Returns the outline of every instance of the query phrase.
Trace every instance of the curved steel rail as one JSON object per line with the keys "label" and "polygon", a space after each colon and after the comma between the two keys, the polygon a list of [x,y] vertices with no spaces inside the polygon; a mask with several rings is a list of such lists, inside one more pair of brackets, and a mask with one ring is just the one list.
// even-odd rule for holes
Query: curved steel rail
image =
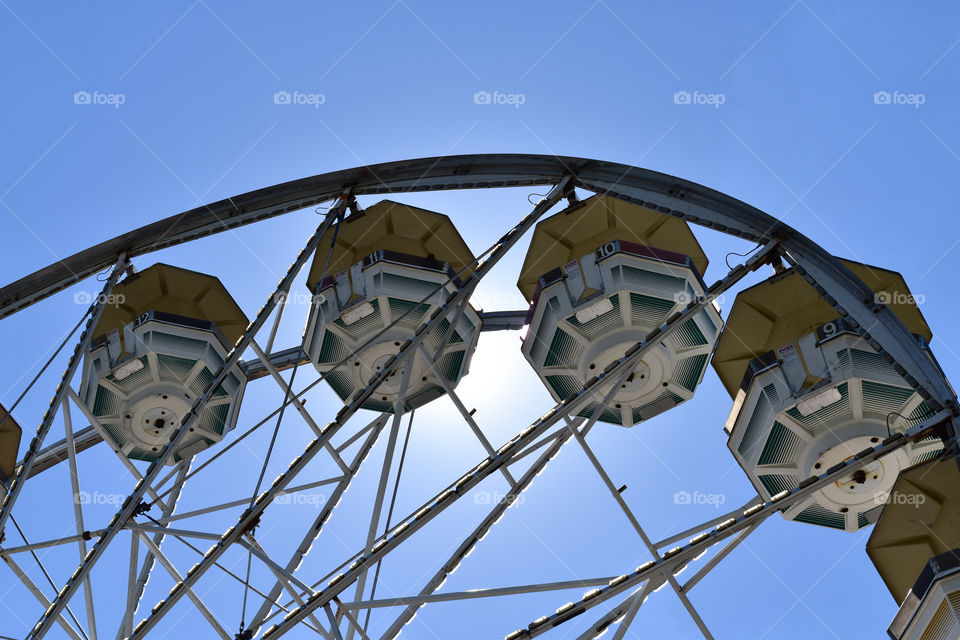
{"label": "curved steel rail", "polygon": [[[938,366],[923,353],[910,333],[886,306],[875,301],[873,292],[841,263],[809,239],[769,215],[738,200],[689,181],[630,166],[579,158],[527,155],[474,155],[431,158],[389,163],[339,171],[277,185],[203,206],[146,226],[90,248],[0,289],[0,318],[8,316],[117,262],[118,256],[135,256],[325,202],[347,192],[354,195],[555,184],[560,183],[624,199],[708,228],[774,247],[852,326],[857,327],[872,346],[926,399],[934,411],[957,418],[956,398]],[[53,603],[61,608],[75,591],[77,573]],[[749,269],[742,265],[732,270],[727,278],[735,282]],[[35,630],[41,635],[51,623],[47,614]],[[308,607],[301,606],[296,613],[302,617],[311,615]],[[163,601],[161,605],[169,609],[174,603]]]}
{"label": "curved steel rail", "polygon": [[426,158],[377,164],[323,174],[268,187],[192,209],[103,242],[38,271],[0,289],[0,319],[7,316],[110,266],[122,252],[132,257],[322,203],[350,188],[355,195],[554,184],[565,175],[574,175],[574,185],[641,204],[700,225],[760,243],[778,240],[786,257],[847,320],[852,319],[875,348],[903,368],[905,377],[936,410],[943,408],[958,416],[956,397],[939,368],[924,355],[909,332],[887,306],[875,302],[873,293],[859,278],[818,245],[779,220],[739,200],[690,181],[628,165],[574,157],[519,154],[480,154]]}

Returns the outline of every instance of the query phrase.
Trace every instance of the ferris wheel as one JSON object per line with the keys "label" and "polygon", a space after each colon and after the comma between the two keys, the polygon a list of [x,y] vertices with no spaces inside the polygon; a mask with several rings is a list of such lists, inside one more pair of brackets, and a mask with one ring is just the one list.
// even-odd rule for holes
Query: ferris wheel
{"label": "ferris wheel", "polygon": [[[502,630],[508,640],[579,631],[579,638],[624,637],[646,599],[665,587],[674,591],[705,638],[714,637],[687,594],[766,519],[778,513],[795,525],[834,528],[837,536],[877,524],[868,552],[902,609],[889,633],[896,638],[952,637],[944,603],[960,600],[960,532],[949,515],[960,511],[960,476],[956,473],[958,401],[928,345],[932,334],[905,282],[896,271],[836,258],[789,226],[729,196],[678,178],[630,166],[581,158],[507,154],[439,157],[387,163],[313,176],[214,202],[105,241],[0,289],[0,319],[105,271],[103,286],[60,349],[75,346],[44,416],[17,413],[19,399],[0,414],[0,558],[38,605],[28,638],[145,638],[162,631],[181,608],[194,607],[207,624],[196,637],[394,638],[427,604],[583,588],[582,596]],[[514,504],[565,446],[581,449],[652,559],[617,576],[444,592],[441,587]],[[658,541],[647,533],[587,438],[594,429],[649,429],[661,414],[692,399],[711,367],[732,398],[725,427],[729,451],[757,494],[735,510]],[[131,259],[288,213],[320,207],[322,220],[256,314],[249,318],[217,276],[157,262],[136,270]],[[552,399],[502,442],[492,441],[455,390],[469,369],[482,331],[525,331],[521,353]],[[409,514],[394,510],[413,415],[445,396],[451,420],[463,420],[487,452]],[[455,538],[416,592],[385,597],[375,592],[384,562],[493,475],[505,480],[510,490],[490,501],[481,520]],[[404,193],[513,188],[546,190],[494,244],[475,256],[449,216],[404,203]],[[327,573],[302,564],[351,497],[348,487],[365,472],[375,490],[361,535]],[[129,493],[109,504],[113,517],[95,522],[85,508],[102,478],[79,470],[78,453],[95,448],[109,449],[128,471]],[[521,310],[478,310],[471,301],[479,283],[511,249],[525,253],[516,285],[529,305]],[[72,509],[52,515],[46,530],[20,528],[17,515],[47,498],[30,487],[66,465]],[[690,227],[705,227],[757,245],[718,281],[704,282],[708,257]],[[211,611],[198,584],[205,575],[220,572],[244,585],[239,631]],[[259,428],[273,433],[258,462],[230,468],[256,480],[253,495],[230,494],[231,478],[212,462],[230,457]],[[282,448],[284,415],[301,420],[311,433],[306,446],[272,482],[264,473]],[[917,546],[916,513],[903,513],[889,496],[908,491],[906,483],[938,496],[937,509],[920,517],[931,533]],[[280,323],[299,309],[287,303],[303,275],[309,288],[301,344],[276,345]],[[275,506],[322,486],[327,498],[308,522],[293,522]],[[65,583],[53,581],[36,552],[66,546],[78,550]],[[198,476],[230,496],[190,511],[176,509]],[[270,387],[275,406],[255,424],[241,418],[240,409],[253,387]],[[90,572],[108,552],[127,559],[115,582],[94,584]],[[123,614],[107,620],[94,605],[93,590],[112,590]],[[163,572],[174,585],[158,603],[144,601],[150,575]],[[764,279],[738,291],[725,323],[715,302],[753,273]],[[305,396],[324,384],[343,402],[338,408],[314,407]],[[166,550],[173,540],[195,552],[195,565],[181,567]],[[228,518],[233,526],[214,534],[196,523],[212,512]],[[264,545],[257,534],[275,525],[284,531],[285,545]],[[360,470],[378,440],[386,443],[382,466]],[[399,607],[386,623],[370,626],[371,610]],[[223,558],[240,550],[247,570],[232,571]],[[39,422],[35,436],[24,435],[16,419]],[[337,471],[320,477],[312,464],[320,460]],[[30,561],[42,568],[46,584],[30,577]]]}

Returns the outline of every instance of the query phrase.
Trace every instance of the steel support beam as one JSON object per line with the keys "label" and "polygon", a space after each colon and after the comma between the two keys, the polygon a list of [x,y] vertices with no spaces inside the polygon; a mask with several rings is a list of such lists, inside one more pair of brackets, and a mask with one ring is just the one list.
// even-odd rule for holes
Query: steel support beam
{"label": "steel support beam", "polygon": [[[425,505],[411,520],[405,521],[394,529],[394,535],[383,539],[370,555],[365,556],[344,574],[333,579],[324,590],[312,596],[307,605],[291,612],[284,621],[268,630],[263,638],[278,638],[307,615],[336,597],[354,581],[365,566],[375,563],[457,499],[506,463],[514,449],[521,450],[533,442],[568,414],[575,414],[583,408],[609,377],[616,379],[635,368],[650,348],[678,330],[681,325],[714,301],[713,294],[726,289],[753,269],[758,268],[775,248],[776,243],[771,243],[752,256],[746,265],[739,265],[724,279],[712,286],[706,295],[689,303],[683,312],[674,313],[662,326],[648,334],[645,339],[627,350],[623,357],[608,364],[599,375],[585,382],[580,390],[564,400],[497,451],[496,455],[488,457],[450,488]],[[445,313],[443,308],[436,316]],[[455,301],[456,295],[449,300]]]}
{"label": "steel support beam", "polygon": [[[361,445],[350,465],[350,473],[343,476],[324,505],[320,513],[308,529],[297,548],[283,568],[291,574],[297,570],[324,525],[329,518],[376,441],[387,420],[387,414],[383,414],[370,423],[373,427],[369,432],[366,439]],[[272,588],[261,606],[252,618],[248,627],[255,633],[267,618],[272,607],[281,594],[282,586],[278,580]],[[367,432],[366,428],[360,432]]]}
{"label": "steel support beam", "polygon": [[[277,478],[271,488],[260,495],[252,507],[247,509],[234,527],[230,528],[180,585],[188,586],[197,580],[234,541],[256,521],[278,491],[283,490],[289,483],[367,400],[384,381],[398,370],[399,363],[409,354],[414,352],[432,328],[458,304],[469,296],[475,286],[535,222],[564,195],[570,181],[565,178],[517,225],[513,228],[490,250],[486,260],[480,262],[461,288],[448,297],[400,348],[398,354],[384,363],[383,368],[370,379],[366,387],[358,391],[323,430],[323,435],[310,443],[302,454],[292,462],[288,470]],[[134,628],[133,639],[143,638],[182,596],[176,585],[169,597],[159,603],[148,618]],[[318,608],[330,601],[326,600],[314,607],[310,603],[297,609],[287,619],[298,618],[297,623]],[[433,297],[433,292],[423,300]]]}
{"label": "steel support beam", "polygon": [[[132,630],[133,616],[137,610],[146,585],[151,574],[155,557],[152,551],[148,548],[138,575],[136,575],[135,582],[128,584],[128,592],[127,605],[117,634],[120,639],[127,637]],[[182,462],[178,467],[177,477],[171,489],[168,501],[163,507],[160,521],[165,523],[172,515],[186,479],[190,466],[189,462]],[[154,546],[158,548],[162,545],[165,534],[161,532],[155,534],[152,541]],[[137,534],[134,530],[132,544],[137,545]],[[133,523],[128,521],[127,526]],[[131,550],[131,555],[135,554]],[[134,577],[132,572],[130,577]]]}
{"label": "steel support beam", "polygon": [[889,437],[874,447],[865,449],[851,458],[828,469],[825,473],[805,479],[798,488],[778,494],[769,501],[750,507],[740,515],[703,532],[684,545],[676,547],[664,553],[661,559],[648,562],[635,570],[617,578],[590,598],[579,602],[532,624],[518,635],[511,634],[511,638],[529,638],[536,637],[619,594],[623,593],[656,576],[668,572],[673,575],[714,545],[743,531],[754,526],[780,510],[791,506],[833,482],[874,461],[913,442],[918,442],[931,435],[953,416],[948,412],[942,411],[911,428],[905,434],[899,433]]}
{"label": "steel support beam", "polygon": [[413,596],[402,596],[365,601],[342,603],[343,608],[351,610],[360,610],[408,605],[418,607],[426,604],[471,599],[497,597],[560,590],[575,589],[587,587],[594,587],[608,584],[615,576],[511,586],[442,593],[421,594]]}
{"label": "steel support beam", "polygon": [[70,358],[48,408],[37,430],[36,436],[32,439],[22,462],[16,468],[13,477],[8,485],[6,494],[0,502],[0,536],[2,534],[13,507],[22,490],[24,481],[30,476],[32,467],[47,435],[70,383],[93,336],[92,334],[102,314],[104,304],[123,271],[126,263],[126,255],[122,253],[114,262],[114,267],[101,292],[87,312],[89,317],[78,344]]}
{"label": "steel support beam", "polygon": [[112,539],[132,516],[150,486],[157,478],[166,463],[191,428],[200,417],[206,404],[212,397],[215,391],[225,380],[257,333],[264,325],[280,299],[279,292],[284,291],[295,278],[309,259],[324,234],[332,225],[346,206],[350,194],[344,194],[330,211],[290,266],[286,274],[237,343],[229,352],[219,370],[207,388],[184,417],[177,431],[149,467],[109,524],[106,533],[98,539],[86,557],[58,594],[51,607],[46,610],[28,636],[30,640],[43,637],[52,624],[52,619],[72,597],[82,580],[101,556]]}
{"label": "steel support beam", "polygon": [[625,199],[694,223],[760,243],[779,240],[789,258],[812,276],[838,302],[837,306],[869,333],[938,404],[957,414],[956,399],[940,372],[929,362],[903,325],[886,306],[873,304],[871,291],[839,261],[803,235],[769,215],[734,198],[693,182],[636,167],[581,158],[516,154],[483,154],[439,157],[385,163],[329,173],[284,183],[198,207],[114,238],[55,263],[0,289],[0,319],[109,266],[121,252],[136,256],[271,217],[317,205],[332,198],[349,185],[354,195],[552,184],[571,173],[577,176],[575,186]]}

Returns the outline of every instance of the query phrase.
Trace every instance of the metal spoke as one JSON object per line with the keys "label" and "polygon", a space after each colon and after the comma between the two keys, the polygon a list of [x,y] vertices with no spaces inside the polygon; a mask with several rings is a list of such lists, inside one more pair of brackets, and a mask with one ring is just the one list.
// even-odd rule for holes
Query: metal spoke
{"label": "metal spoke", "polygon": [[[41,638],[49,628],[53,619],[73,595],[81,581],[104,552],[106,547],[136,510],[148,488],[191,428],[202,414],[203,410],[215,391],[226,379],[258,331],[263,327],[278,301],[277,291],[284,289],[298,274],[335,218],[328,214],[291,265],[283,279],[248,327],[239,341],[229,352],[218,372],[191,409],[184,417],[177,431],[149,467],[143,478],[135,487],[111,521],[105,534],[99,538],[84,560],[57,595],[50,608],[46,610],[37,624],[27,638]],[[339,211],[346,205],[347,198],[345,194],[331,211],[331,215]],[[2,525],[2,512],[0,512],[0,525]]]}
{"label": "metal spoke", "polygon": [[[77,534],[81,537],[77,540],[80,561],[86,556],[87,551],[86,540],[82,535],[85,530],[84,526],[82,505],[80,500],[79,477],[76,453],[73,437],[73,426],[69,403],[69,399],[65,398],[61,401],[61,408],[66,436],[72,499],[74,507],[74,514]],[[93,640],[97,638],[92,586],[88,575],[83,584],[89,636]]]}
{"label": "metal spoke", "polygon": [[[106,437],[106,432],[99,420],[83,402],[72,387],[68,387],[66,392],[67,396],[84,415],[94,428],[100,435],[102,439]],[[129,472],[133,478],[139,482],[143,481],[143,476],[126,455],[122,452],[114,450],[115,454],[123,465]],[[146,492],[164,509],[164,504],[161,500],[154,487],[148,486]],[[66,401],[62,405],[66,408]]]}
{"label": "metal spoke", "polygon": [[[350,473],[343,476],[332,492],[320,513],[308,529],[301,542],[283,569],[292,574],[299,566],[326,522],[376,441],[387,420],[387,414],[383,414],[375,419],[361,431],[369,434],[361,446],[350,466]],[[282,586],[278,581],[269,592],[262,605],[253,617],[247,627],[255,633],[267,618],[273,605],[281,593]]]}
{"label": "metal spoke", "polygon": [[[285,394],[285,398],[292,404],[317,437],[322,435],[321,429],[291,388],[269,361],[266,355],[254,339],[250,339],[250,346],[254,351],[274,380]],[[338,466],[346,473],[349,468],[328,440],[325,443],[325,448],[330,454]]]}
{"label": "metal spoke", "polygon": [[[677,178],[619,164],[573,158],[515,155],[480,155],[423,159],[375,165],[294,181],[218,202],[145,227],[72,256],[0,289],[0,318],[113,265],[102,292],[11,408],[11,412],[68,343],[78,342],[52,400],[7,487],[0,485],[0,541],[5,527],[18,526],[13,510],[27,479],[64,461],[68,466],[76,534],[0,549],[0,555],[45,611],[26,638],[41,639],[58,624],[72,640],[97,640],[92,569],[124,529],[131,529],[126,605],[116,638],[147,638],[185,595],[221,638],[231,638],[199,595],[198,582],[214,566],[244,585],[239,640],[257,636],[267,619],[288,614],[262,637],[272,640],[301,625],[330,640],[367,640],[373,610],[403,607],[397,619],[374,616],[373,629],[390,622],[385,638],[392,638],[428,603],[558,590],[580,586],[600,587],[508,637],[532,639],[605,602],[620,602],[579,637],[585,640],[607,631],[617,621],[613,640],[622,640],[650,594],[669,583],[704,637],[713,638],[688,597],[691,591],[773,513],[802,511],[826,485],[910,444],[914,453],[928,453],[945,446],[956,452],[960,415],[955,394],[935,361],[927,356],[890,308],[876,301],[864,283],[829,253],[783,223],[735,199]],[[773,260],[778,272],[788,263],[920,396],[900,412],[910,416],[929,406],[931,417],[887,439],[767,500],[758,495],[739,508],[653,543],[585,438],[620,383],[650,351],[746,275]],[[682,220],[757,243],[756,253],[613,362],[496,450],[437,366],[449,344],[480,280],[544,213],[565,197],[575,204],[574,187],[627,201]],[[142,468],[114,448],[136,484],[105,528],[85,532],[77,454],[106,439],[104,427],[71,387],[103,310],[103,304],[131,257],[333,199],[337,199],[251,324],[247,327],[155,461]],[[320,240],[342,220],[347,207],[357,213],[356,195],[548,184],[551,193],[493,246],[423,299],[434,310],[391,359],[345,402],[332,421],[317,422],[305,407],[306,395],[354,354],[296,392],[280,373],[311,361],[301,346],[274,350],[293,282],[311,257],[322,260]],[[654,559],[622,576],[438,593],[448,577],[570,438],[574,438]],[[322,579],[298,569],[386,426],[386,414],[359,429],[347,424],[382,383],[420,356],[486,452],[485,458],[410,514],[393,524],[393,501],[383,521],[410,371],[404,372],[366,536],[353,547],[357,552]],[[183,484],[289,406],[296,409],[312,433],[306,448],[269,487],[244,498],[173,515]],[[377,598],[377,581],[385,557],[489,477],[500,473],[511,488],[417,594]],[[248,380],[270,376],[284,393],[280,407],[244,433],[232,438],[191,472],[188,463],[162,469],[189,430],[214,403],[210,393],[238,366]],[[292,555],[274,560],[253,536],[265,512],[278,496],[331,484],[330,497]],[[81,563],[61,588],[53,582],[35,551],[76,544]],[[156,561],[174,578],[174,588],[135,629],[132,622]],[[521,329],[529,318],[527,310],[482,313],[480,331]],[[182,575],[160,548],[170,534],[203,558]],[[216,512],[236,523],[222,534],[169,525]],[[55,593],[50,600],[13,559],[16,553],[31,553]],[[316,481],[307,465],[325,450],[340,469],[337,476]],[[223,556],[234,545],[247,550],[247,581],[225,568]],[[268,568],[269,593],[249,584],[252,556]],[[420,346],[441,321],[449,321],[433,357]],[[65,439],[43,447],[59,411],[63,416]],[[87,624],[82,626],[69,605],[83,588]],[[248,593],[264,599],[246,629]],[[712,553],[682,585],[677,576],[713,549]],[[73,430],[71,401],[91,425]],[[406,312],[354,350],[357,354],[406,316]],[[781,464],[763,470],[803,477],[800,469]],[[785,419],[785,427],[806,443],[810,437],[798,424]],[[189,538],[215,542],[206,555]],[[707,345],[685,351],[686,355],[710,356]],[[159,520],[148,515],[154,505],[161,506]],[[134,517],[143,513],[153,524],[139,524]],[[323,276],[334,253],[331,241]],[[353,602],[340,602],[350,588]],[[401,480],[397,469],[394,500]],[[596,404],[589,420],[585,407]],[[268,452],[260,479],[271,461]]]}
{"label": "metal spoke", "polygon": [[[116,261],[114,267],[101,292],[88,311],[89,317],[76,349],[70,358],[53,397],[34,438],[31,442],[22,462],[18,465],[7,488],[6,494],[0,502],[0,534],[4,529],[14,504],[19,496],[24,482],[30,475],[32,467],[50,429],[65,392],[79,365],[81,357],[89,345],[92,338],[92,333],[103,312],[104,303],[123,271],[127,255],[121,254]],[[57,614],[62,607],[57,607]],[[55,603],[59,602],[59,595]]]}
{"label": "metal spoke", "polygon": [[116,636],[118,640],[125,638],[132,632],[132,615],[137,605],[137,593],[135,589],[137,579],[139,548],[139,537],[136,531],[131,531],[131,544],[128,574],[127,595],[126,609]]}
{"label": "metal spoke", "polygon": [[743,541],[748,536],[757,529],[759,523],[742,531],[721,549],[682,586],[683,593],[688,593],[708,573]]}
{"label": "metal spoke", "polygon": [[653,581],[648,581],[640,591],[631,597],[627,611],[621,620],[616,631],[613,636],[612,640],[623,640],[630,626],[649,593]]}
{"label": "metal spoke", "polygon": [[[164,519],[167,522],[171,522],[198,516],[221,510],[239,506],[250,503],[250,498],[244,498],[175,515]],[[291,494],[317,487],[342,481],[346,476],[338,476],[304,484],[285,490],[284,494]]]}
{"label": "metal spoke", "polygon": [[[614,484],[583,436],[576,432],[568,421],[568,427],[583,450],[617,504],[624,513],[654,559],[659,560],[661,556]],[[672,573],[665,577],[707,640],[712,640],[712,636]],[[612,387],[615,391],[619,386],[619,382]]]}
{"label": "metal spoke", "polygon": [[[267,554],[252,536],[248,535],[246,539],[239,541],[254,553],[261,561],[265,563],[275,576],[283,585],[284,589],[292,596],[297,604],[302,606],[304,601],[302,595],[293,587],[295,586],[302,590],[304,594],[312,594],[313,590],[293,575],[275,562],[271,560]],[[318,629],[324,630],[323,626],[315,616],[311,616],[310,619]]]}
{"label": "metal spoke", "polygon": [[[432,314],[430,319],[418,327],[413,337],[401,346],[398,353],[386,361],[382,369],[372,377],[367,386],[354,394],[349,402],[323,430],[323,436],[312,441],[305,450],[275,482],[273,486],[260,496],[254,506],[246,511],[235,526],[230,529],[197,567],[193,573],[186,576],[185,582],[195,581],[259,515],[276,494],[290,482],[317,453],[319,448],[339,431],[346,422],[373,394],[376,389],[398,369],[398,363],[409,353],[413,353],[429,332],[448,314],[450,309],[468,296],[475,284],[486,274],[535,222],[563,196],[570,179],[564,179],[516,226],[512,229],[490,250],[487,259],[479,263],[464,286],[452,293]],[[147,633],[178,599],[179,595],[175,593],[156,606],[153,613],[134,629],[133,637],[138,638]],[[297,623],[314,610],[326,604],[328,600],[298,608],[293,617],[298,618]],[[349,585],[344,584],[337,594]],[[423,299],[427,300],[434,294],[430,294]]]}
{"label": "metal spoke", "polygon": [[[192,590],[187,588],[187,595],[210,625],[219,636],[225,640],[233,640],[197,595]],[[160,549],[146,533],[141,531],[140,536],[154,557],[156,557],[175,582],[179,583],[182,579],[174,566],[167,558]]]}
{"label": "metal spoke", "polygon": [[[619,620],[623,623],[629,624],[653,589],[654,580],[647,580],[640,588],[625,599],[613,609],[603,616],[586,631],[578,636],[577,640],[590,640],[604,634],[608,628]],[[621,638],[625,632],[618,629]]]}
{"label": "metal spoke", "polygon": [[352,610],[359,610],[392,607],[403,605],[410,605],[416,607],[431,603],[483,598],[498,597],[522,594],[600,586],[608,584],[615,576],[592,578],[504,587],[500,587],[441,593],[423,593],[413,596],[402,596],[355,602],[343,603],[341,607]]}
{"label": "metal spoke", "polygon": [[[118,632],[118,638],[127,637],[132,631],[133,616],[139,606],[140,601],[152,570],[154,562],[154,555],[148,547],[135,583],[129,587],[127,604],[119,630],[125,634],[121,636]],[[184,486],[190,466],[190,462],[183,462],[177,465],[178,473],[170,492],[168,501],[162,512],[161,521],[163,521],[171,516]],[[161,532],[154,535],[153,543],[158,549],[162,544],[165,534]],[[136,545],[137,535],[134,531],[132,544]],[[127,525],[133,524],[128,521]]]}
{"label": "metal spoke", "polygon": [[[382,468],[369,524],[364,550],[365,555],[371,552],[382,517],[382,511],[393,460],[406,398],[406,392],[413,367],[412,360],[415,354],[409,354],[406,359],[406,365],[394,409],[394,413],[390,429]],[[361,600],[364,593],[368,572],[365,568],[358,578],[355,594],[355,600]],[[354,628],[349,626],[346,640],[353,640],[354,634]]]}
{"label": "metal spoke", "polygon": [[[474,420],[470,411],[468,411],[448,381],[440,373],[436,368],[435,363],[430,360],[425,352],[421,348],[419,351],[424,360],[427,362],[436,379],[441,385],[470,428],[486,451],[488,455],[493,455],[495,451],[491,443]],[[501,467],[501,472],[511,488],[516,485],[516,481],[506,467]]]}
{"label": "metal spoke", "polygon": [[738,516],[719,524],[713,529],[708,528],[685,545],[674,548],[663,554],[661,559],[648,562],[629,574],[625,574],[587,600],[577,603],[560,613],[545,617],[543,622],[527,629],[524,637],[535,637],[556,626],[649,579],[655,574],[676,573],[715,544],[759,523],[784,508],[788,508],[831,483],[880,458],[904,447],[911,442],[919,441],[934,434],[951,415],[947,412],[940,412],[909,429],[906,433],[898,433],[889,437],[872,448],[863,450],[854,457],[835,465],[819,476],[813,476],[801,482],[799,487],[791,491],[782,492],[769,501],[751,507]]}
{"label": "metal spoke", "polygon": [[[39,588],[9,555],[3,554],[3,559],[13,572],[34,596],[43,607],[49,607],[50,603]],[[74,640],[85,640],[69,624],[62,615],[57,617],[57,622],[70,637]]]}

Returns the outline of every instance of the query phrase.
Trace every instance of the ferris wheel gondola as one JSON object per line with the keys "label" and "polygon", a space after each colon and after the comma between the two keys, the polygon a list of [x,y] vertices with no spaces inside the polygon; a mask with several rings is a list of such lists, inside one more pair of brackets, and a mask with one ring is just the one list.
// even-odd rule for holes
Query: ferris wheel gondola
{"label": "ferris wheel gondola", "polygon": [[[438,590],[568,441],[578,443],[649,551],[652,560],[612,578],[588,579],[584,595],[510,634],[511,638],[537,637],[576,619],[586,637],[598,636],[618,622],[624,630],[653,591],[672,588],[707,638],[710,634],[687,593],[770,515],[853,530],[873,523],[880,511],[870,506],[910,465],[955,454],[958,407],[952,388],[928,348],[931,334],[898,273],[839,260],[778,220],[725,195],[683,180],[623,165],[576,158],[482,155],[404,161],[325,174],[226,199],[98,245],[0,289],[0,317],[16,312],[106,268],[111,269],[41,425],[14,468],[4,464],[18,451],[12,418],[0,426],[0,469],[10,469],[0,504],[0,529],[9,534],[15,508],[28,508],[33,480],[66,460],[75,479],[82,430],[71,427],[70,404],[77,404],[99,438],[83,436],[83,447],[110,446],[134,476],[134,485],[110,519],[89,531],[76,508],[76,535],[0,547],[0,554],[41,608],[28,638],[47,637],[54,625],[80,640],[95,618],[90,572],[123,532],[130,534],[134,551],[117,637],[142,638],[170,621],[166,614],[188,598],[216,635],[230,637],[195,587],[232,550],[241,550],[268,570],[268,583],[239,582],[263,601],[251,618],[244,615],[238,637],[278,638],[298,627],[349,638],[368,635],[363,613],[377,607],[400,607],[377,631],[392,639],[426,603],[569,589],[569,581],[438,594]],[[657,542],[649,537],[586,438],[600,422],[631,427],[692,399],[710,358],[735,403],[727,425],[731,450],[758,492],[741,508]],[[393,471],[387,455],[377,485],[368,534],[349,557],[325,574],[303,563],[378,438],[387,433],[388,452],[397,447],[401,415],[447,395],[488,454],[409,514],[395,516],[386,499]],[[503,443],[491,442],[457,394],[483,328],[516,329],[520,323],[477,311],[469,302],[479,282],[530,230],[532,235],[518,285],[530,305],[522,355],[542,380],[555,403]],[[216,278],[160,263],[130,275],[130,260],[162,248],[327,202],[332,206],[251,322]],[[177,500],[197,476],[269,420],[279,429],[286,406],[293,406],[310,428],[306,447],[272,483],[263,479],[271,453],[265,454],[254,495],[177,514]],[[389,555],[495,473],[511,487],[452,549],[418,593],[374,600],[377,578]],[[489,248],[475,255],[446,216],[389,199],[361,208],[358,198],[413,192],[546,185],[551,191]],[[282,498],[316,486],[329,486],[330,500],[296,538],[295,547],[269,551],[255,538]],[[80,564],[50,598],[18,567],[17,554],[69,543],[80,545]],[[756,243],[756,250],[712,285],[704,280],[708,261],[690,226],[707,228]],[[312,297],[302,344],[273,349],[282,308],[303,271]],[[259,379],[276,381],[284,399],[267,417],[240,434],[236,413]],[[192,567],[179,568],[160,545],[165,538],[211,542]],[[152,609],[139,607],[156,558],[174,586]],[[738,294],[724,328],[715,299],[761,269],[769,279]],[[305,394],[323,382],[340,398],[328,421],[313,417],[326,409],[305,406]],[[217,512],[235,523],[220,535],[189,528],[190,521]],[[305,363],[320,376],[296,391],[280,372]],[[337,469],[329,478],[305,472],[320,457]],[[577,617],[619,596],[620,600],[595,621]],[[65,441],[45,444],[55,422],[65,426]],[[83,588],[86,617],[68,606]],[[362,409],[382,413],[369,423],[353,417]],[[697,570],[683,585],[676,578],[687,567]],[[112,295],[125,301],[113,310],[104,304]],[[260,331],[270,331],[265,350],[256,339]]]}

